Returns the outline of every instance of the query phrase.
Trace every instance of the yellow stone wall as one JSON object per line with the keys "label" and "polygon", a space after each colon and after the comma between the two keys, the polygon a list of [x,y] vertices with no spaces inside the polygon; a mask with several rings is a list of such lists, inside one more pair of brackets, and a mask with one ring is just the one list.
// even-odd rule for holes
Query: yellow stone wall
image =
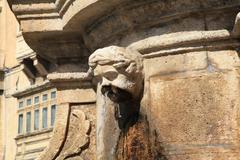
{"label": "yellow stone wall", "polygon": [[1,12],[0,15],[0,48],[1,52],[4,52],[5,58],[5,66],[8,67],[12,67],[16,65],[17,65],[16,54],[16,36],[18,28],[18,24],[16,19],[9,7],[9,6],[6,0],[0,0],[0,6],[2,6]]}
{"label": "yellow stone wall", "polygon": [[[5,68],[9,68],[13,67],[17,65],[16,54],[16,37],[17,27],[18,25],[16,20],[10,9],[6,0],[0,0],[0,5],[1,9],[0,16],[0,67],[1,69]],[[0,158],[9,159],[14,159],[15,149],[16,151],[14,138],[15,136],[15,126],[16,128],[14,121],[15,117],[15,113],[14,108],[16,103],[14,98],[8,97],[5,93],[1,96],[0,109],[0,116],[1,120],[0,127],[1,132],[0,133],[0,146],[1,144],[0,151]],[[14,78],[11,78],[7,77],[5,82],[4,85],[6,87],[14,86]]]}
{"label": "yellow stone wall", "polygon": [[[18,100],[11,95],[17,92],[30,87],[32,83],[25,74],[22,70],[22,67],[19,63],[17,59],[28,54],[32,54],[33,52],[27,45],[24,40],[19,29],[19,25],[16,19],[8,5],[7,0],[0,0],[0,71],[3,70],[5,71],[3,84],[4,86],[4,93],[0,95],[0,159],[8,160],[12,160],[16,159],[16,152],[24,148],[17,148],[17,143],[15,139],[18,135],[17,130],[18,132]],[[45,144],[31,143],[32,141],[36,141],[41,137],[37,135],[29,137],[25,138],[21,138],[18,142],[18,144],[27,141],[29,148],[39,146],[41,147],[46,145],[49,141],[40,142]],[[44,136],[48,139],[51,135],[51,131],[49,131],[40,136]],[[43,81],[36,81],[41,83]]]}
{"label": "yellow stone wall", "polygon": [[17,67],[17,68],[13,70],[9,73],[5,75],[4,86],[5,84],[5,93],[4,104],[2,112],[2,114],[4,118],[3,122],[3,126],[4,130],[3,129],[4,141],[5,159],[7,160],[11,160],[15,159],[16,145],[15,137],[17,136],[17,109],[17,99],[11,96],[16,90],[16,88],[20,89],[26,87],[30,84],[27,78],[23,72],[22,72],[20,67]]}
{"label": "yellow stone wall", "polygon": [[[51,124],[51,107],[56,104],[56,97],[51,97],[51,93],[55,93],[56,96],[56,90],[54,89],[50,89],[50,88],[43,91],[39,91],[30,95],[26,95],[19,98],[18,102],[23,102],[23,104],[20,108],[18,107],[17,111],[18,115],[23,115],[23,124],[21,132],[20,132],[16,138],[17,149],[16,158],[18,160],[33,159],[37,158],[47,145],[52,135],[53,126],[55,126]],[[47,108],[47,125],[44,129],[43,127],[43,121],[42,116],[43,112],[43,108]],[[34,116],[35,116],[34,112],[35,110],[39,110],[38,129],[34,128]],[[27,133],[26,128],[27,130],[26,121],[26,116],[29,111],[31,114],[30,130]],[[46,94],[48,98],[45,101],[41,98]],[[28,99],[31,99],[31,104],[29,105],[26,103]],[[39,97],[39,101],[35,103],[35,97]]]}

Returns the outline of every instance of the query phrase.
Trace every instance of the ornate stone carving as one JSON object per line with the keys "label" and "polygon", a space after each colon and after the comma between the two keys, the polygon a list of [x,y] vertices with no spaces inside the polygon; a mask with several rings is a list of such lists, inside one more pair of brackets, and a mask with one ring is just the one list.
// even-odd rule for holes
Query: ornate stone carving
{"label": "ornate stone carving", "polygon": [[90,122],[86,117],[84,113],[84,112],[79,109],[76,109],[72,110],[70,106],[63,105],[58,108],[57,120],[56,123],[57,123],[55,129],[54,128],[54,133],[49,145],[42,154],[39,159],[40,160],[53,160],[76,159],[81,160],[81,152],[87,148],[90,141],[89,135],[91,126],[90,127]]}
{"label": "ornate stone carving", "polygon": [[102,90],[104,94],[108,90],[112,90],[108,94],[109,98],[114,101],[118,101],[117,99],[118,89],[128,91],[134,99],[138,99],[141,93],[143,84],[142,85],[143,79],[143,75],[142,68],[143,70],[142,60],[142,56],[136,51],[115,46],[111,46],[106,48],[100,49],[94,52],[89,58],[89,66],[93,71],[94,76],[98,78],[100,77],[99,82],[103,88]]}
{"label": "ornate stone carving", "polygon": [[53,134],[53,136],[50,141],[49,144],[42,154],[40,156],[38,159],[39,160],[50,160],[55,159],[61,150],[60,149],[64,143],[65,139],[65,135],[67,134],[67,128],[69,119],[70,107],[67,105],[60,105],[57,110],[56,117],[56,122]]}
{"label": "ornate stone carving", "polygon": [[[122,147],[125,145],[118,145],[123,137],[124,131],[128,132],[126,128],[132,125],[136,120],[138,116],[140,99],[143,88],[143,69],[142,58],[141,54],[136,51],[129,49],[113,46],[111,46],[106,48],[100,49],[94,52],[89,58],[89,63],[90,69],[98,83],[97,94],[97,159],[101,160],[108,159],[116,159],[118,150],[123,150],[118,147]],[[111,141],[109,141],[109,137],[111,137]],[[130,138],[134,137],[129,136]]]}
{"label": "ornate stone carving", "polygon": [[80,110],[73,110],[70,116],[70,123],[67,137],[63,148],[60,154],[56,159],[57,160],[62,160],[76,157],[80,157],[81,152],[87,147],[90,141],[89,136],[88,137],[90,130],[90,121],[87,120],[85,114]]}

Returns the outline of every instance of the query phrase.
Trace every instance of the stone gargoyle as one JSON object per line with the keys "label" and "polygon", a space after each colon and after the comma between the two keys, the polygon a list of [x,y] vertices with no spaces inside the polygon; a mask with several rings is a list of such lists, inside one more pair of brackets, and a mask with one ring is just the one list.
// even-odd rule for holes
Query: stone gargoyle
{"label": "stone gargoyle", "polygon": [[[90,71],[94,77],[94,81],[97,85],[97,136],[97,159],[101,160],[112,159],[127,159],[135,156],[130,154],[144,154],[149,157],[148,146],[144,147],[144,151],[131,151],[134,141],[141,143],[137,146],[147,145],[147,143],[143,142],[145,138],[142,134],[137,134],[132,130],[138,130],[137,127],[130,128],[135,125],[138,118],[140,105],[140,100],[142,95],[144,75],[143,70],[143,64],[142,55],[138,52],[132,49],[113,46],[112,46],[96,50],[89,58]],[[129,151],[125,150],[129,147]],[[144,152],[146,153],[139,153]]]}

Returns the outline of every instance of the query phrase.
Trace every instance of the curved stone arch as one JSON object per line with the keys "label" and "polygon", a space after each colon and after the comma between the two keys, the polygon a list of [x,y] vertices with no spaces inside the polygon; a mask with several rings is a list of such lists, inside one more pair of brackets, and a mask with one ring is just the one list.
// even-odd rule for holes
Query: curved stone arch
{"label": "curved stone arch", "polygon": [[[221,1],[213,0],[203,2],[191,0],[183,1],[179,0],[171,1],[160,1],[152,0],[146,1],[114,0],[110,2],[107,0],[78,0],[74,1],[70,0],[56,0],[34,1],[34,4],[27,1],[14,1],[12,3],[12,8],[21,24],[23,31],[23,35],[30,46],[39,54],[49,59],[51,58],[55,61],[68,57],[81,59],[88,56],[97,49],[112,45],[116,45],[126,47],[143,39],[156,35],[160,36],[165,34],[190,31],[201,31],[226,29],[230,32],[233,27],[236,14],[240,5],[237,0],[226,1],[222,0]],[[69,42],[67,46],[61,47],[65,42]],[[210,21],[218,17],[219,21]],[[50,43],[53,49],[47,49]],[[71,54],[66,53],[71,50]],[[84,61],[87,62],[87,57]]]}
{"label": "curved stone arch", "polygon": [[[239,2],[235,1],[231,1],[228,5],[225,1],[211,1],[205,2],[188,0],[190,1],[159,1],[152,0],[148,1],[138,1],[133,3],[130,1],[122,1],[122,3],[115,3],[115,0],[107,6],[102,0],[97,3],[85,8],[76,14],[70,19],[68,21],[64,27],[65,30],[76,30],[80,29],[82,33],[84,43],[92,52],[99,48],[102,48],[111,45],[119,45],[125,47],[131,43],[137,42],[139,40],[150,37],[154,35],[161,35],[186,31],[201,31],[212,30],[227,29],[231,31],[233,27],[235,16],[238,11]],[[225,17],[224,23],[220,22],[215,22],[215,24],[210,24],[209,19],[218,17],[223,12],[228,18]],[[104,3],[107,8],[108,6],[108,11],[105,10]],[[91,18],[83,15],[91,15]],[[98,11],[97,14],[93,10]],[[144,31],[148,29],[148,33]]]}

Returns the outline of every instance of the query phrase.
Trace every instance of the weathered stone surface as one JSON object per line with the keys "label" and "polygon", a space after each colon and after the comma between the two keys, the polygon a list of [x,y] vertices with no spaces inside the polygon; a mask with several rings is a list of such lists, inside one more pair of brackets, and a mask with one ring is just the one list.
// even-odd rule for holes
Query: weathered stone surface
{"label": "weathered stone surface", "polygon": [[62,99],[58,99],[58,102],[59,104],[68,102],[71,103],[80,103],[78,102],[85,103],[92,103],[96,101],[96,95],[93,89],[71,89],[67,90],[59,91],[58,94],[61,98]]}
{"label": "weathered stone surface", "polygon": [[125,90],[132,94],[133,98],[137,99],[140,96],[141,92],[143,77],[142,68],[143,70],[142,57],[137,51],[136,51],[115,46],[111,46],[95,51],[89,58],[89,63],[90,69],[94,73],[92,73],[95,77],[99,77],[99,81],[102,87],[107,86],[108,86],[112,87],[112,91],[116,93],[116,88],[121,88],[119,89]]}
{"label": "weathered stone surface", "polygon": [[90,121],[87,120],[85,114],[81,110],[77,109],[73,109],[72,111],[71,109],[70,120],[68,126],[69,126],[68,131],[64,145],[59,155],[56,159],[57,160],[62,160],[74,157],[77,155],[80,155],[83,150],[88,146],[90,142],[88,134],[90,133]]}
{"label": "weathered stone surface", "polygon": [[80,110],[84,112],[86,116],[88,121],[90,121],[91,125],[91,132],[90,130],[89,135],[90,141],[88,145],[85,149],[83,149],[80,155],[81,156],[83,160],[95,160],[96,158],[96,104],[86,104],[82,105],[74,105],[73,104],[72,109],[76,109]]}
{"label": "weathered stone surface", "polygon": [[41,155],[38,159],[39,160],[50,160],[55,159],[61,150],[60,149],[64,144],[66,137],[68,122],[69,120],[70,108],[68,104],[61,104],[63,105],[59,105],[57,110],[56,117],[57,117],[56,120],[55,130],[54,128],[53,136],[50,141],[48,146]]}
{"label": "weathered stone surface", "polygon": [[239,57],[237,51],[233,50],[223,50],[221,51],[209,51],[208,54],[208,60],[212,67],[212,70],[218,71],[222,71],[222,72],[236,69],[240,64],[240,62]]}
{"label": "weathered stone surface", "polygon": [[238,88],[239,82],[236,72],[218,73],[205,74],[191,77],[176,78],[172,77],[166,78],[159,76],[154,77],[150,79],[150,102],[149,111],[150,125],[156,130],[156,134],[159,144],[164,149],[163,154],[170,159],[197,159],[202,160],[206,159],[219,160],[237,160],[239,157],[239,141],[238,128],[239,114],[238,116],[239,102],[238,98],[239,94]]}
{"label": "weathered stone surface", "polygon": [[[89,160],[95,159],[95,132],[94,134],[95,128],[95,118],[93,118],[93,114],[95,117],[95,105],[91,105],[89,106],[85,105],[77,106],[71,106],[67,105],[61,105],[65,107],[65,111],[60,108],[57,112],[68,114],[68,115],[57,114],[58,118],[56,121],[56,126],[54,130],[53,137],[50,142],[48,146],[42,154],[39,159],[41,160],[50,159],[48,160],[55,159],[57,160],[72,159],[82,160],[80,159]],[[91,119],[89,121],[87,116],[86,118],[85,111]]]}
{"label": "weathered stone surface", "polygon": [[[127,42],[131,44],[128,47],[138,50],[141,53],[145,54],[150,53],[156,51],[161,51],[161,50],[177,48],[186,47],[192,46],[199,47],[202,45],[206,46],[207,45],[214,40],[220,40],[229,39],[231,35],[229,31],[225,29],[220,29],[222,30],[218,30],[204,31],[205,30],[197,31],[190,31],[172,32],[165,34],[159,34],[155,33],[155,35],[151,36],[143,36],[139,37],[140,40],[135,41],[131,43],[132,42]],[[130,38],[133,39],[133,37]]]}
{"label": "weathered stone surface", "polygon": [[[138,102],[141,95],[143,85],[142,84],[143,80],[142,63],[142,56],[137,52],[133,50],[123,48],[114,46],[110,46],[96,51],[89,57],[89,65],[98,83],[97,86],[97,154],[97,159],[101,160],[110,159],[116,159],[117,157],[116,153],[119,148],[118,143],[120,136],[126,127],[128,123],[132,123],[135,117],[136,118],[139,107],[137,102]],[[111,137],[111,141],[108,140],[108,137]]]}
{"label": "weathered stone surface", "polygon": [[174,55],[170,55],[168,56],[155,58],[149,59],[144,60],[144,66],[148,66],[146,71],[145,74],[146,77],[157,75],[161,75],[161,76],[165,75],[169,75],[172,73],[182,72],[193,71],[201,70],[207,68],[208,64],[207,52],[206,51],[202,51],[200,52],[192,52],[184,54]]}
{"label": "weathered stone surface", "polygon": [[[205,1],[183,0],[140,0],[136,1],[128,0],[90,0],[72,1],[68,0],[56,1],[17,1],[13,0],[13,9],[21,24],[23,35],[35,52],[55,64],[48,70],[55,73],[48,76],[51,82],[60,88],[60,96],[59,103],[70,103],[68,107],[74,104],[74,108],[65,109],[68,114],[62,112],[63,117],[58,126],[50,144],[45,159],[97,159],[102,160],[119,159],[210,160],[235,160],[239,159],[239,79],[239,58],[237,52],[240,46],[239,39],[239,0],[209,0]],[[86,86],[94,88],[97,93],[96,127],[92,131],[96,130],[96,135],[88,132],[89,123],[84,121],[91,115],[93,120],[93,112],[81,106],[95,102],[95,95],[92,89],[87,88]],[[88,56],[90,69],[88,73],[82,73],[87,71],[87,62]],[[93,77],[93,85],[89,82]],[[82,112],[89,115],[83,117]],[[80,120],[85,126],[79,124]],[[94,155],[94,145],[96,150]],[[96,140],[92,137],[96,136]]]}
{"label": "weathered stone surface", "polygon": [[133,43],[149,37],[154,36],[187,31],[195,31],[220,30],[225,29],[231,32],[233,27],[235,17],[238,12],[239,2],[238,0],[227,1],[223,0],[215,1],[216,0],[200,1],[188,0],[162,1],[150,0],[146,1],[142,0],[132,2],[131,0],[113,0],[110,2],[107,0],[88,0],[74,1],[68,0],[58,1],[54,0],[43,3],[39,0],[32,2],[33,3],[14,0],[8,0],[12,6],[13,10],[21,24],[24,36],[26,40],[37,53],[46,59],[50,58],[57,61],[57,63],[65,65],[59,61],[63,60],[71,64],[76,63],[76,60],[86,62],[89,55],[97,49],[112,45],[127,46]]}

